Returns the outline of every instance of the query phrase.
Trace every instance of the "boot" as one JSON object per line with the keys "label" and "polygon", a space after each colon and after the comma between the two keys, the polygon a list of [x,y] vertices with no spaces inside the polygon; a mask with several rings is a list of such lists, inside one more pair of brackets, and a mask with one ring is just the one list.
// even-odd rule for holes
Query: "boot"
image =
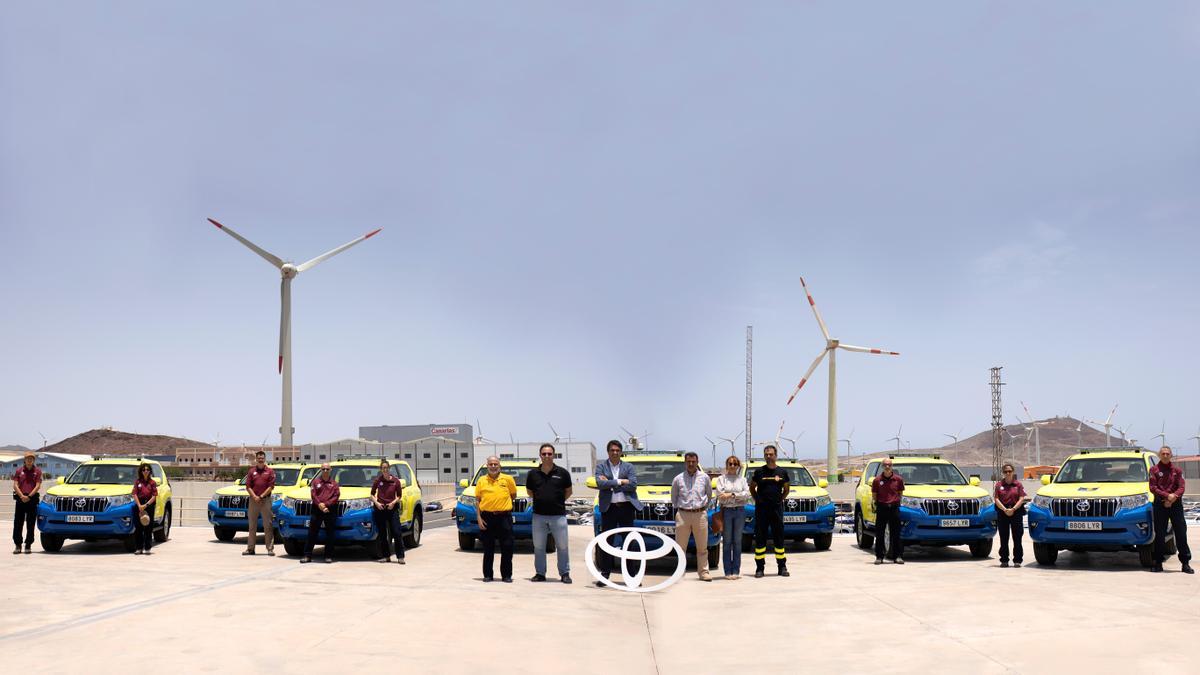
{"label": "boot", "polygon": [[785,577],[791,576],[787,569],[786,561],[778,561],[778,576]]}
{"label": "boot", "polygon": [[1188,574],[1193,574],[1194,572],[1193,568],[1190,565],[1188,561],[1183,561],[1181,571]]}
{"label": "boot", "polygon": [[761,560],[757,560],[756,565],[755,578],[763,578],[765,575],[765,561]]}

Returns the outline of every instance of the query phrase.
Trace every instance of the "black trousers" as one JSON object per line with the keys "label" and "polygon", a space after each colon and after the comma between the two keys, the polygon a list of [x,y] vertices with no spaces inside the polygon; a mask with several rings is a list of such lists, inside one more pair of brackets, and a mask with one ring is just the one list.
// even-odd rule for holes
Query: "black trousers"
{"label": "black trousers", "polygon": [[512,577],[512,565],[514,542],[512,512],[482,512],[485,529],[481,531],[480,537],[484,548],[482,567],[484,579],[493,579],[495,549],[498,542],[501,550],[501,558],[500,569],[502,578],[507,579]]}
{"label": "black trousers", "polygon": [[1177,499],[1171,507],[1164,507],[1157,498],[1152,507],[1155,535],[1153,553],[1155,561],[1160,564],[1165,561],[1165,542],[1168,522],[1170,522],[1177,548],[1179,560],[1183,563],[1188,562],[1191,557],[1186,535],[1186,524],[1182,501]]}
{"label": "black trousers", "polygon": [[[609,509],[601,514],[601,532],[623,527],[632,527],[635,519],[635,510],[632,503],[626,501],[610,503]],[[598,548],[598,569],[605,578],[609,577],[615,565],[614,557]],[[640,569],[641,562],[631,562],[629,571],[633,574],[637,574]],[[609,545],[618,546],[616,542],[609,541]]]}
{"label": "black trousers", "polygon": [[[380,556],[385,558],[391,555],[393,550],[397,557],[403,559],[405,554],[400,518],[401,504],[397,504],[395,508],[382,510],[377,508],[373,510],[373,518],[377,531],[380,544]],[[389,549],[389,542],[393,545]]]}
{"label": "black trousers", "polygon": [[1009,516],[997,509],[997,528],[999,532],[1000,543],[999,556],[1001,563],[1009,562],[1009,545],[1010,533],[1012,538],[1012,561],[1020,565],[1023,561],[1023,550],[1022,541],[1024,528],[1023,519],[1025,511],[1023,506],[1015,510],[1013,515]]}
{"label": "black trousers", "polygon": [[[875,552],[876,558],[883,558],[886,550],[888,559],[893,560],[902,557],[903,549],[901,538],[900,504],[876,504],[875,531]],[[885,529],[887,527],[890,541],[886,542],[884,538]]]}
{"label": "black trousers", "polygon": [[325,559],[331,559],[334,551],[334,540],[336,529],[336,519],[337,505],[335,504],[327,511],[323,511],[313,504],[309,521],[308,537],[305,548],[305,558],[311,558],[318,536],[319,529],[324,526],[326,538],[324,552]]}
{"label": "black trousers", "polygon": [[145,512],[150,518],[149,525],[142,526],[140,517],[142,513],[137,507],[136,502],[133,506],[133,516],[135,524],[135,550],[143,550],[148,551],[151,549],[153,538],[155,504],[151,504],[145,507]]}
{"label": "black trousers", "polygon": [[765,566],[767,536],[769,532],[773,543],[776,562],[782,564],[786,562],[786,554],[782,504],[776,504],[765,500],[756,502],[754,517],[754,541],[756,566]]}
{"label": "black trousers", "polygon": [[36,516],[39,499],[37,495],[31,495],[28,501],[24,502],[17,498],[15,502],[15,509],[13,531],[13,542],[17,546],[22,545],[21,532],[23,524],[25,529],[24,544],[27,548],[33,544]]}

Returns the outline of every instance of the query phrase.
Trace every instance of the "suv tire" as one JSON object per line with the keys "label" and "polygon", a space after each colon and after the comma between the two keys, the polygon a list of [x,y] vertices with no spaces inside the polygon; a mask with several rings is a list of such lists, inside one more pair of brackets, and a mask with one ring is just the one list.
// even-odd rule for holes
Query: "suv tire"
{"label": "suv tire", "polygon": [[467,551],[472,551],[475,547],[476,537],[469,533],[459,532],[458,534],[459,546],[460,550]]}
{"label": "suv tire", "polygon": [[865,524],[862,515],[861,510],[857,510],[855,517],[855,533],[857,545],[864,550],[872,550],[874,543],[874,536],[866,533]]}
{"label": "suv tire", "polygon": [[823,534],[818,534],[813,537],[813,542],[814,546],[817,551],[824,551],[830,549],[833,537],[832,533],[821,533]]}
{"label": "suv tire", "polygon": [[1055,545],[1033,542],[1033,547],[1035,558],[1039,565],[1049,567],[1054,566],[1058,555],[1058,550]]}
{"label": "suv tire", "polygon": [[159,529],[154,530],[153,535],[154,541],[158,543],[165,543],[169,539],[172,522],[172,507],[169,501],[164,514],[162,525]]}
{"label": "suv tire", "polygon": [[969,549],[972,557],[981,559],[989,557],[993,546],[993,538],[987,538],[978,540],[969,544]]}
{"label": "suv tire", "polygon": [[233,540],[236,534],[236,530],[232,528],[214,526],[214,533],[219,542],[228,542]]}
{"label": "suv tire", "polygon": [[420,546],[423,527],[423,518],[420,504],[416,504],[412,527],[409,533],[403,535],[402,539],[406,550],[416,548]]}
{"label": "suv tire", "polygon": [[304,552],[305,544],[301,541],[297,539],[284,539],[283,542],[284,548],[287,555],[297,557],[301,556]]}
{"label": "suv tire", "polygon": [[57,552],[61,550],[65,539],[63,536],[42,532],[40,535],[40,542],[43,550],[49,552]]}
{"label": "suv tire", "polygon": [[720,568],[721,563],[720,549],[720,545],[707,547],[708,567],[710,571]]}
{"label": "suv tire", "polygon": [[1153,545],[1139,545],[1137,549],[1141,566],[1145,568],[1151,568],[1154,564]]}

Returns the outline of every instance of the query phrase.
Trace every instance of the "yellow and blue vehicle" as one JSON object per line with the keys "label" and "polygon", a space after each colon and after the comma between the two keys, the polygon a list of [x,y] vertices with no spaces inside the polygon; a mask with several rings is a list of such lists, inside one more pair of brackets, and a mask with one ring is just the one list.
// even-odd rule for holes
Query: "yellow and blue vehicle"
{"label": "yellow and blue vehicle", "polygon": [[[529,471],[539,466],[538,460],[522,459],[500,459],[500,471],[512,477],[517,485],[517,494],[513,501],[513,539],[532,539],[532,501],[526,492],[525,481]],[[465,551],[473,550],[480,533],[478,526],[477,501],[475,494],[475,486],[480,479],[487,474],[486,465],[480,465],[471,480],[464,479],[458,484],[462,490],[457,499],[452,512],[458,532],[459,548]],[[547,541],[548,552],[554,550],[553,537],[549,537]]]}
{"label": "yellow and blue vehicle", "polygon": [[[1157,456],[1140,448],[1098,448],[1084,450],[1068,459],[1052,479],[1048,475],[1041,478],[1044,487],[1039,489],[1028,509],[1029,530],[1037,563],[1047,566],[1055,564],[1059,551],[1129,551],[1138,553],[1143,567],[1153,565],[1154,526],[1152,512],[1153,496],[1148,487],[1149,469],[1157,463]],[[1168,552],[1174,554],[1175,546],[1173,534],[1167,537]]]}
{"label": "yellow and blue vehicle", "polygon": [[[670,537],[675,535],[675,508],[671,502],[671,486],[675,477],[687,470],[683,451],[656,452],[640,451],[626,454],[621,459],[634,465],[637,479],[637,497],[644,507],[635,514],[633,525],[662,533]],[[710,526],[706,545],[709,569],[717,569],[720,564],[720,535],[713,532]],[[600,533],[602,523],[598,495],[593,504],[593,528],[596,535]],[[654,550],[665,545],[656,538],[645,538],[647,550]],[[713,498],[706,514],[710,521],[718,506]],[[699,554],[694,536],[689,539],[687,550]],[[595,489],[597,485],[594,475],[588,478],[586,483],[588,487]]]}
{"label": "yellow and blue vehicle", "polygon": [[[335,545],[363,545],[374,555],[378,553],[379,540],[373,517],[373,505],[370,498],[370,488],[379,471],[378,458],[342,459],[331,463],[331,478],[339,483],[340,495],[335,522]],[[307,539],[312,507],[309,479],[301,478],[298,486],[284,491],[281,498],[273,503],[274,515],[287,555],[302,556]],[[396,460],[391,462],[391,472],[402,481],[401,507],[400,518],[405,548],[419,547],[423,526],[423,506],[420,486],[414,479],[412,470],[407,462]],[[325,543],[325,531],[322,527],[318,533],[318,543]]]}
{"label": "yellow and blue vehicle", "polygon": [[144,462],[150,465],[153,477],[158,487],[158,494],[153,507],[153,535],[156,542],[166,542],[169,538],[173,516],[172,492],[170,484],[160,463],[135,457],[97,458],[80,464],[65,478],[60,476],[38,505],[37,524],[43,549],[49,552],[60,551],[66,539],[91,541],[120,540],[128,553],[136,550],[135,533],[136,508],[132,493],[139,465]]}
{"label": "yellow and blue vehicle", "polygon": [[[987,558],[990,554],[996,529],[996,514],[991,493],[981,487],[979,477],[965,478],[955,464],[936,455],[908,455],[897,453],[890,456],[893,461],[893,471],[904,479],[905,486],[900,509],[901,539],[904,544],[931,546],[967,545],[973,558]],[[880,533],[876,531],[871,485],[882,470],[882,459],[872,459],[866,466],[855,493],[855,528],[857,543],[860,548],[870,550]]]}
{"label": "yellow and blue vehicle", "polygon": [[[213,526],[216,538],[221,541],[232,541],[237,532],[248,532],[247,511],[249,499],[245,486],[244,475],[235,484],[220,488],[214,493],[207,507],[208,520]],[[301,485],[302,480],[307,484],[320,470],[319,465],[308,465],[301,463],[282,463],[270,465],[276,476],[276,485],[272,492],[273,502],[280,500],[285,492]],[[258,521],[258,529],[263,529],[261,515]]]}
{"label": "yellow and blue vehicle", "polygon": [[[807,467],[793,460],[777,460],[777,466],[788,472],[790,487],[788,495],[783,501],[784,537],[800,543],[811,537],[816,550],[828,550],[832,543],[836,514],[836,508],[826,489],[829,483],[823,478],[816,482]],[[752,498],[746,506],[746,517],[742,547],[748,551],[753,545],[755,504]],[[744,475],[748,483],[755,470],[765,465],[765,461],[761,459],[751,459],[744,465]]]}

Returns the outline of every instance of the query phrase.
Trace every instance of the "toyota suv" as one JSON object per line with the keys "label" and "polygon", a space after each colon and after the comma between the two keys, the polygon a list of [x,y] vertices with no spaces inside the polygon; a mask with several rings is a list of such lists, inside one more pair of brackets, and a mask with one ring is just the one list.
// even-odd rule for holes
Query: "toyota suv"
{"label": "toyota suv", "polygon": [[[1028,511],[1029,529],[1037,563],[1048,566],[1055,564],[1059,550],[1082,551],[1136,551],[1144,567],[1153,565],[1154,527],[1152,513],[1153,498],[1148,485],[1149,469],[1158,462],[1155,455],[1140,448],[1100,448],[1083,450],[1067,459],[1053,479],[1048,475],[1041,478],[1044,487],[1039,489]],[[1169,534],[1167,541],[1168,552],[1175,552],[1174,536]]]}
{"label": "toyota suv", "polygon": [[[520,540],[532,540],[532,501],[529,497],[525,487],[525,481],[529,471],[539,466],[538,460],[522,459],[500,459],[500,472],[512,477],[517,487],[517,493],[513,501],[513,538]],[[458,533],[459,548],[464,551],[473,550],[480,533],[478,525],[477,502],[475,494],[475,487],[479,480],[488,473],[485,465],[480,465],[471,480],[464,479],[460,481],[459,486],[462,490],[452,511]],[[552,536],[547,539],[547,551],[552,552],[556,549]]]}
{"label": "toyota suv", "polygon": [[67,539],[81,539],[87,541],[120,540],[129,553],[137,548],[134,534],[136,513],[132,493],[139,465],[144,462],[150,465],[153,478],[159,487],[153,510],[153,535],[156,542],[166,542],[169,538],[173,515],[172,493],[170,484],[160,463],[135,457],[94,458],[81,464],[65,478],[60,476],[38,505],[37,521],[42,548],[50,553],[59,551]]}
{"label": "toyota suv", "polygon": [[[979,477],[965,478],[955,464],[936,455],[911,455],[896,454],[889,456],[893,461],[893,470],[904,479],[905,488],[901,501],[901,539],[904,544],[934,546],[967,545],[973,558],[987,558],[990,554],[996,529],[996,515],[991,494],[981,487]],[[867,463],[855,494],[855,528],[857,543],[860,548],[871,550],[877,535],[871,485],[882,469],[882,459],[876,458]]]}
{"label": "toyota suv", "polygon": [[[331,462],[331,478],[340,484],[340,497],[335,525],[335,545],[359,544],[367,548],[371,555],[377,555],[378,535],[373,518],[370,488],[379,471],[378,459],[362,458]],[[283,491],[281,499],[275,501],[273,507],[275,518],[288,555],[299,556],[303,554],[307,538],[312,505],[308,479],[301,478],[298,486]],[[397,460],[391,463],[392,473],[402,481],[402,493],[400,518],[405,548],[419,547],[423,524],[422,493],[407,462]],[[325,543],[325,528],[318,531],[318,542]]]}
{"label": "toyota suv", "polygon": [[[808,469],[798,462],[791,460],[778,460],[777,465],[788,473],[790,486],[788,496],[783,501],[784,536],[800,544],[806,538],[812,538],[816,550],[828,550],[832,542],[836,509],[826,489],[828,484],[824,478],[816,482]],[[743,548],[748,551],[753,545],[755,507],[752,499],[747,505],[743,542]],[[758,468],[765,465],[765,460],[751,459],[746,463],[744,473],[747,483]]]}
{"label": "toyota suv", "polygon": [[[231,541],[237,532],[248,532],[247,511],[249,498],[245,486],[244,475],[235,484],[220,488],[213,494],[207,508],[208,520],[213,526],[216,538],[220,541]],[[303,480],[305,485],[320,471],[319,466],[295,463],[270,464],[276,475],[276,483],[272,493],[273,502],[281,499],[286,491],[299,486]],[[260,517],[257,527],[264,529]]]}
{"label": "toyota suv", "polygon": [[[638,485],[637,492],[638,500],[642,502],[643,508],[635,514],[634,526],[659,532],[671,537],[675,535],[675,509],[671,502],[671,485],[674,478],[686,470],[683,452],[646,452],[624,454],[621,461],[631,463],[635,467]],[[720,535],[713,532],[710,526],[706,543],[709,569],[718,569],[720,562]],[[601,530],[601,518],[597,496],[593,508],[593,529],[597,536]],[[647,550],[654,550],[665,544],[656,538],[647,538],[645,542]],[[718,505],[714,498],[706,514],[710,521]],[[587,486],[595,489],[597,485],[594,475],[587,479]],[[689,540],[688,550],[697,551],[695,538]]]}

